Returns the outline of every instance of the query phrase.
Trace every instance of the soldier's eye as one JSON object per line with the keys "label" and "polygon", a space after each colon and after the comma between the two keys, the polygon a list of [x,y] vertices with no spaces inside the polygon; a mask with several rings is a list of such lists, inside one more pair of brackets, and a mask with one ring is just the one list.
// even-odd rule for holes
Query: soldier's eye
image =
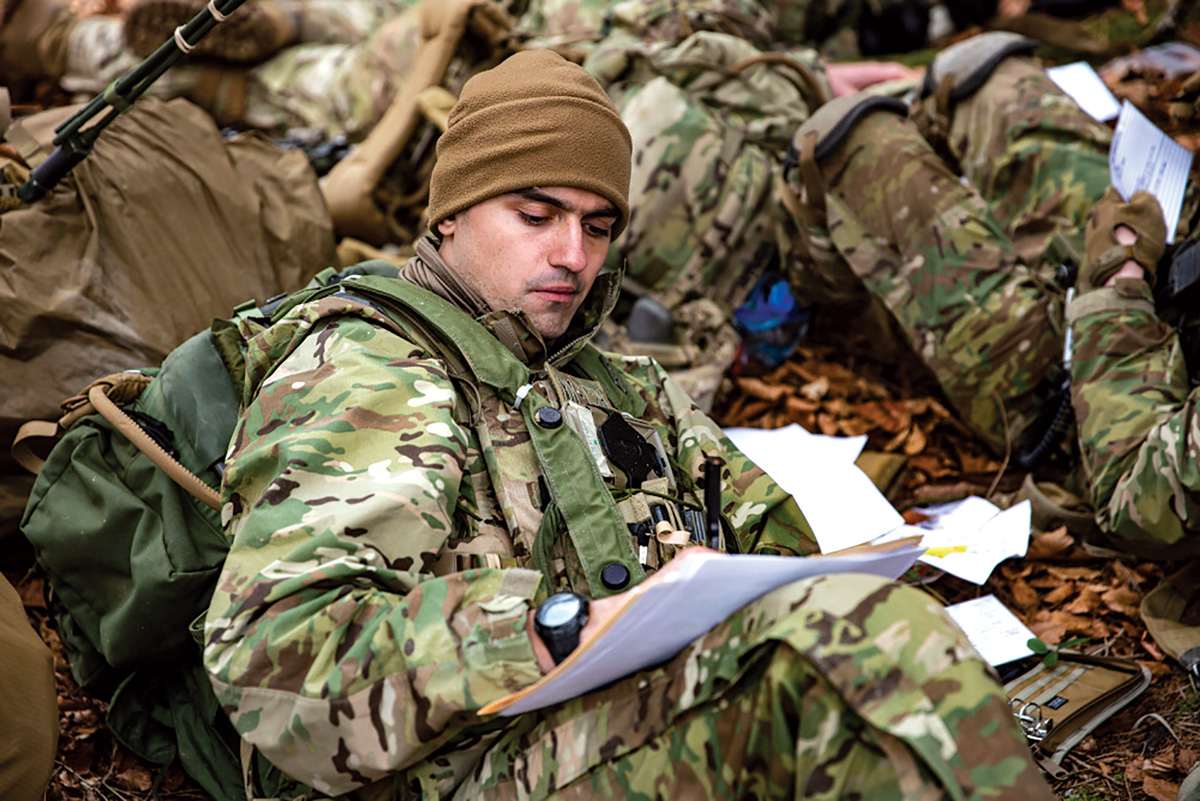
{"label": "soldier's eye", "polygon": [[523,212],[518,212],[519,216],[527,223],[531,225],[539,225],[544,222],[549,218],[542,216],[533,215]]}

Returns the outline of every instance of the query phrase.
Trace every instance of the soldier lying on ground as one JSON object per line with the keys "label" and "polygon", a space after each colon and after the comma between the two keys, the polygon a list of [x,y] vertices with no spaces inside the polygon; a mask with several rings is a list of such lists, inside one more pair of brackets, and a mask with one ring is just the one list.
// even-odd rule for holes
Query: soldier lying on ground
{"label": "soldier lying on ground", "polygon": [[[747,0],[696,0],[686,3],[639,0],[614,4],[592,0],[519,4],[515,22],[498,3],[439,1],[410,6],[390,0],[335,4],[276,0],[266,5],[281,12],[251,16],[209,56],[240,50],[247,39],[277,43],[292,35],[278,30],[283,12],[300,16],[308,44],[295,44],[254,67],[177,66],[163,79],[162,92],[185,91],[224,122],[261,128],[279,136],[296,128],[369,140],[322,182],[338,230],[378,246],[388,243],[410,247],[420,233],[437,127],[405,92],[415,69],[424,76],[427,60],[454,59],[430,81],[455,91],[467,76],[518,46],[552,43],[582,60],[615,100],[634,137],[634,212],[625,237],[609,254],[610,269],[628,262],[627,300],[614,316],[625,324],[637,294],[651,294],[671,314],[661,343],[629,342],[622,326],[610,324],[603,335],[607,348],[655,355],[706,409],[739,347],[730,312],[744,303],[765,275],[780,276],[777,230],[783,216],[776,192],[776,175],[792,131],[829,97],[914,73],[896,64],[825,64],[805,42],[822,6],[769,5]],[[137,32],[159,19],[163,6],[193,11],[203,5],[193,0],[148,0],[134,7],[127,21],[102,17],[64,24],[70,13],[48,0],[22,0],[0,36],[0,62],[4,62],[4,39],[48,39],[43,50],[66,54],[52,65],[31,60],[21,68],[64,77],[63,83],[99,91],[133,62],[123,45],[124,37],[153,42],[154,36]],[[414,120],[391,119],[405,99],[412,100]],[[486,19],[491,35],[471,34]],[[277,32],[251,36],[254,26]],[[213,35],[244,13],[240,8]]]}
{"label": "soldier lying on ground", "polygon": [[[665,664],[556,706],[509,718],[479,718],[481,706],[530,684],[601,626],[621,593],[673,570],[683,542],[651,539],[639,557],[627,523],[651,522],[650,506],[699,505],[695,487],[706,455],[724,458],[722,508],[731,523],[726,541],[745,553],[804,555],[815,547],[796,503],[745,458],[650,359],[604,356],[587,343],[612,306],[622,274],[603,267],[607,250],[629,221],[630,137],[610,99],[586,72],[546,50],[521,53],[469,81],[452,113],[431,181],[431,233],[392,285],[411,283],[406,295],[424,298],[403,324],[349,295],[300,306],[253,343],[247,357],[250,393],[231,447],[222,493],[232,545],[204,627],[205,661],[219,698],[242,736],[293,777],[335,794],[361,788],[371,798],[650,797],[872,797],[1052,798],[989,671],[932,599],[911,587],[851,574],[797,582],[754,601]],[[553,626],[535,613],[553,593],[590,595],[590,617]],[[620,438],[625,447],[592,454],[574,428]],[[646,455],[639,471],[626,456]]]}
{"label": "soldier lying on ground", "polygon": [[[1020,53],[1032,44],[1010,34],[987,34],[940,53],[925,84],[931,88],[908,119],[904,105],[857,95],[824,107],[795,134],[796,167],[788,173],[795,219],[795,286],[811,295],[864,300],[885,309],[892,326],[928,366],[961,416],[1000,455],[1015,456],[1024,431],[1044,406],[1038,388],[1058,381],[1065,331],[1071,331],[1070,397],[1079,429],[1066,437],[1061,456],[1038,471],[1038,479],[1057,481],[1092,503],[1076,504],[1066,518],[1087,523],[1093,514],[1110,547],[1146,555],[1175,557],[1200,553],[1200,541],[1187,533],[1200,527],[1200,475],[1197,471],[1195,418],[1184,359],[1172,328],[1156,318],[1151,288],[1166,233],[1154,199],[1139,196],[1124,204],[1109,186],[1109,129],[1087,116],[1051,83],[1037,64]],[[1064,290],[1053,279],[1054,266],[1070,259],[1081,265],[1076,297],[1064,314]],[[1136,238],[1130,266],[1113,236],[1124,225]],[[1052,507],[1036,485],[1026,482],[1036,501]]]}

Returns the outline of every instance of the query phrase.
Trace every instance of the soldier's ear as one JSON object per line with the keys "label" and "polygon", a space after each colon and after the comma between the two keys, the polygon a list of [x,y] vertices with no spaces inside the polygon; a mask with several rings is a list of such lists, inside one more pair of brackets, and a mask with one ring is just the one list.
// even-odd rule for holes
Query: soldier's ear
{"label": "soldier's ear", "polygon": [[453,235],[456,228],[456,223],[455,216],[451,215],[438,223],[436,227],[438,232],[443,236]]}

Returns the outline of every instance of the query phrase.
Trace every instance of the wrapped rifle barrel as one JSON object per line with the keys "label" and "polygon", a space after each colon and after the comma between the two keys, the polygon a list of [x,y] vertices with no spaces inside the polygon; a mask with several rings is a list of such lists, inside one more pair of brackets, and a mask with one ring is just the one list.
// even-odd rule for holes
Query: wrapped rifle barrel
{"label": "wrapped rifle barrel", "polygon": [[[107,125],[130,108],[137,99],[182,56],[186,54],[218,24],[245,2],[245,0],[210,0],[207,6],[187,23],[176,29],[173,37],[165,42],[153,53],[91,100],[86,106],[56,129],[55,150],[45,161],[34,169],[28,179],[17,191],[18,198],[27,203],[34,202],[49,193],[64,176],[90,153],[98,136]],[[93,124],[87,125],[102,112],[106,114]]]}

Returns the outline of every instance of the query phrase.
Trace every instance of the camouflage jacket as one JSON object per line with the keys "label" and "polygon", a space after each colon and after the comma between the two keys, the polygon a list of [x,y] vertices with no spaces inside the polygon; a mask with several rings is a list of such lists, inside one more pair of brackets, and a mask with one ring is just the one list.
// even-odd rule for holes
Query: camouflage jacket
{"label": "camouflage jacket", "polygon": [[[620,272],[603,273],[553,355],[519,313],[492,312],[474,321],[456,310],[494,348],[500,341],[511,356],[496,361],[528,367],[533,387],[523,401],[463,376],[452,358],[441,359],[376,308],[339,295],[300,306],[248,343],[246,404],[231,446],[222,494],[223,514],[233,544],[206,620],[204,659],[217,694],[240,734],[292,777],[333,794],[404,771],[398,780],[452,787],[471,769],[493,737],[513,720],[483,721],[473,711],[540,677],[525,624],[526,612],[553,589],[531,565],[548,493],[568,520],[574,512],[572,491],[586,504],[611,504],[609,492],[586,492],[602,474],[580,437],[556,442],[575,442],[578,458],[566,466],[539,463],[547,436],[530,425],[533,411],[575,403],[597,410],[619,386],[659,438],[677,474],[675,494],[688,500],[706,453],[725,458],[722,504],[743,552],[801,554],[815,550],[809,529],[794,501],[738,451],[651,359],[604,356],[587,342],[614,303]],[[555,539],[547,564],[554,583],[590,592],[594,573],[573,530]],[[622,519],[605,516],[588,535],[632,556],[631,536]],[[628,520],[631,493],[616,489],[620,470],[604,480]],[[652,543],[648,569],[672,556],[674,546]],[[633,584],[645,573],[632,559]]]}
{"label": "camouflage jacket", "polygon": [[1115,287],[1100,288],[1074,299],[1067,313],[1074,339],[1071,369],[1073,403],[1078,426],[1083,468],[1089,477],[1098,523],[1120,549],[1148,556],[1173,557],[1200,554],[1200,539],[1190,533],[1200,527],[1200,417],[1196,413],[1197,392],[1190,392],[1186,364],[1174,329],[1156,317],[1150,288],[1143,280],[1119,279]]}

